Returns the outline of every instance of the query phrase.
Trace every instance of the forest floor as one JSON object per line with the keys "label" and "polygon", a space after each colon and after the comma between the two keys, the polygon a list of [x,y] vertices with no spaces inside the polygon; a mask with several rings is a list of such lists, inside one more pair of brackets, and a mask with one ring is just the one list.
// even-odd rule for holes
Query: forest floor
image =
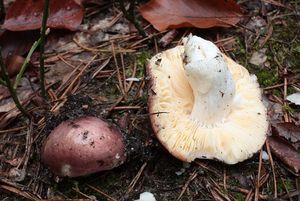
{"label": "forest floor", "polygon": [[[215,42],[222,51],[256,75],[263,91],[264,101],[268,108],[270,122],[293,122],[298,126],[300,122],[300,107],[285,101],[286,96],[300,90],[300,4],[296,1],[286,1],[279,5],[271,1],[243,1],[242,6],[248,13],[235,27],[206,29],[185,28],[177,29],[175,37],[170,40],[166,47],[161,47],[160,39],[169,32],[157,32],[144,20],[142,24],[148,35],[145,39],[141,37],[110,1],[104,1],[103,5],[90,5],[82,26],[97,27],[92,31],[64,32],[58,31],[49,35],[46,46],[45,59],[47,70],[46,79],[49,84],[50,103],[46,105],[39,97],[27,106],[38,121],[29,123],[22,115],[15,117],[0,132],[0,200],[82,199],[112,200],[136,200],[143,191],[152,192],[158,201],[187,200],[191,201],[202,200],[300,200],[300,176],[282,161],[282,158],[274,156],[267,145],[250,159],[235,165],[228,165],[213,160],[197,160],[191,163],[181,162],[168,153],[157,140],[151,127],[147,107],[147,77],[145,68],[148,60],[157,53],[178,45],[183,37],[191,33]],[[124,164],[112,170],[77,178],[59,178],[52,174],[40,161],[40,152],[42,144],[53,128],[63,121],[86,115],[102,117],[118,125],[124,133],[132,139],[133,152]],[[104,32],[100,27],[106,27]],[[38,67],[38,62],[33,63]]]}

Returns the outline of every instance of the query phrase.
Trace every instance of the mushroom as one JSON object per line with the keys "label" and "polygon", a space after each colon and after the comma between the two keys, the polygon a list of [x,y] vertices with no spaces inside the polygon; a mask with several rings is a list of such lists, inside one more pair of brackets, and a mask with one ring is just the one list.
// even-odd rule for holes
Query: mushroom
{"label": "mushroom", "polygon": [[87,116],[88,117],[83,117],[73,120],[64,121],[52,131],[46,140],[42,149],[42,153],[41,157],[44,164],[48,166],[51,171],[58,176],[76,177],[91,174],[99,171],[108,170],[118,166],[126,160],[125,143],[120,131],[115,127],[109,123],[99,118]]}
{"label": "mushroom", "polygon": [[157,137],[164,147],[173,155],[179,159],[185,161],[190,162],[198,158],[216,159],[224,162],[228,164],[234,164],[250,157],[260,149],[265,142],[268,125],[266,114],[266,109],[261,100],[261,94],[256,76],[251,74],[242,66],[234,62],[233,60],[221,53],[219,49],[211,42],[203,39],[199,37],[190,35],[183,40],[184,45],[170,49],[158,54],[151,59],[147,67],[148,74],[150,77],[150,82],[148,104],[152,126]]}

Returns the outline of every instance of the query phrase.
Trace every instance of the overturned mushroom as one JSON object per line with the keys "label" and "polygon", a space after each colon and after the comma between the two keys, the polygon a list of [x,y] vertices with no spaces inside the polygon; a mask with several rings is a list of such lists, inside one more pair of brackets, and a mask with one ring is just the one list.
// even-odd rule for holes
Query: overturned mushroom
{"label": "overturned mushroom", "polygon": [[49,168],[52,171],[59,176],[64,176],[73,177],[86,175],[100,171],[111,169],[120,165],[126,160],[125,143],[121,134],[120,131],[109,123],[95,117],[82,117],[77,119],[63,122],[53,130],[46,140],[42,150],[42,160]]}
{"label": "overturned mushroom", "polygon": [[234,164],[250,157],[261,148],[265,141],[268,124],[266,118],[266,110],[261,100],[261,93],[257,81],[256,76],[252,75],[243,67],[221,53],[217,47],[211,42],[195,36],[190,36],[184,39],[184,46],[178,46],[174,48],[158,54],[151,59],[148,66],[148,73],[151,78],[148,103],[152,126],[158,138],[171,154],[184,161],[190,162],[197,158],[215,158],[229,164]]}

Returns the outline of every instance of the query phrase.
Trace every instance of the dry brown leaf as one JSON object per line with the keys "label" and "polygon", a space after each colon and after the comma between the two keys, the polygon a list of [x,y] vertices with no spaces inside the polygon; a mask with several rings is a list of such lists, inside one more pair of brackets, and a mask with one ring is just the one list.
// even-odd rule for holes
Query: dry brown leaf
{"label": "dry brown leaf", "polygon": [[242,16],[241,11],[239,5],[234,2],[236,1],[230,0],[175,0],[171,1],[167,0],[152,0],[140,8],[141,15],[154,26],[157,30],[162,31],[168,29],[174,28],[189,27],[206,28],[217,27],[229,27],[235,24],[240,20]]}
{"label": "dry brown leaf", "polygon": [[[17,0],[12,4],[7,13],[5,19],[4,23],[2,27],[3,28],[13,31],[19,31],[39,29],[42,23],[43,10],[44,0]],[[49,28],[63,29],[76,30],[81,23],[84,14],[83,7],[78,4],[73,0],[51,0],[49,3],[49,10],[50,10],[48,19],[47,24]]]}
{"label": "dry brown leaf", "polygon": [[280,136],[286,139],[287,140],[297,149],[300,147],[300,127],[295,125],[294,123],[290,123],[287,122],[283,123],[276,123],[272,124],[272,130],[274,135]]}
{"label": "dry brown leaf", "polygon": [[270,148],[273,154],[279,158],[284,163],[295,173],[298,174],[300,173],[300,155],[297,151],[292,148],[282,140],[279,139],[281,138],[269,137],[268,136],[267,140],[270,146]]}

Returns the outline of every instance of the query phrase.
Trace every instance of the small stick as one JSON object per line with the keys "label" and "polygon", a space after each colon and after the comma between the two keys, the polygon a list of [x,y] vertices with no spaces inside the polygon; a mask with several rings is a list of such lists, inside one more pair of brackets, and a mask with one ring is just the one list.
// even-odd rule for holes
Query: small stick
{"label": "small stick", "polygon": [[[253,191],[252,189],[248,190],[249,189],[245,189],[238,187],[234,187],[228,186],[228,189],[232,191],[239,192],[243,194],[248,194],[252,191]],[[259,198],[265,200],[269,199],[268,198],[268,195],[265,195],[259,194]],[[222,183],[218,184],[222,186],[223,185]]]}
{"label": "small stick", "polygon": [[27,128],[27,126],[20,126],[22,127],[13,128],[5,130],[0,130],[0,134],[5,134],[10,132],[14,132],[22,130],[25,128]]}
{"label": "small stick", "polygon": [[145,162],[141,167],[140,169],[129,185],[128,189],[125,194],[127,195],[128,194],[131,192],[139,179],[142,173],[147,165],[147,162]]}
{"label": "small stick", "polygon": [[117,76],[119,84],[120,89],[122,94],[124,95],[125,94],[124,87],[122,83],[122,80],[119,67],[116,56],[114,45],[113,41],[111,44],[112,50],[114,61],[116,68],[117,72]]}
{"label": "small stick", "polygon": [[[135,77],[137,68],[136,60],[133,65],[133,71],[131,77]],[[127,94],[130,90],[132,86],[133,82],[132,80],[131,80],[128,85],[126,89],[126,96]]]}
{"label": "small stick", "polygon": [[[283,103],[286,108],[287,105],[286,101],[287,93],[287,79],[286,77],[287,73],[287,69],[285,66],[284,71],[284,90],[283,99],[284,99]],[[287,111],[284,111],[284,118],[285,122],[289,122],[289,117]]]}
{"label": "small stick", "polygon": [[255,190],[255,201],[258,201],[259,199],[259,195],[260,179],[261,174],[262,158],[262,150],[260,150],[259,162],[258,173],[257,178],[257,182]]}
{"label": "small stick", "polygon": [[282,84],[279,84],[267,87],[263,88],[264,92],[266,90],[269,90],[277,88],[284,86],[283,82]]}
{"label": "small stick", "polygon": [[47,95],[45,85],[45,75],[44,58],[44,46],[46,38],[46,30],[47,22],[49,11],[49,0],[45,0],[44,5],[43,15],[42,22],[41,33],[40,40],[41,38],[40,51],[40,59],[39,57],[40,65],[40,80],[41,90],[41,94],[44,99],[47,99]]}
{"label": "small stick", "polygon": [[226,173],[226,169],[224,166],[223,177],[223,182],[224,188],[227,192],[227,184]]}
{"label": "small stick", "polygon": [[[78,41],[74,38],[73,37],[73,42],[77,45],[82,49],[86,51],[88,51],[96,53],[111,53],[112,50],[110,49],[99,49],[88,47],[85,46]],[[126,49],[120,48],[118,49],[114,49],[115,53],[131,53],[137,51],[133,49]]]}
{"label": "small stick", "polygon": [[116,201],[118,200],[114,198],[104,192],[99,189],[92,186],[88,184],[87,185],[88,187],[94,190],[102,195],[106,198],[111,201]]}
{"label": "small stick", "polygon": [[155,33],[147,36],[147,37],[142,39],[138,41],[137,41],[129,46],[129,48],[135,48],[133,49],[140,48],[136,46],[138,45],[145,41],[149,40],[154,37],[165,33],[168,31],[163,31],[161,32]]}
{"label": "small stick", "polygon": [[204,169],[215,174],[215,175],[222,176],[220,174],[216,172],[213,168],[208,168],[206,164],[205,166],[202,162],[196,161],[195,162],[195,163]]}
{"label": "small stick", "polygon": [[134,110],[142,108],[139,106],[117,106],[119,107],[114,107],[113,110]]}
{"label": "small stick", "polygon": [[181,192],[177,198],[176,201],[179,201],[187,189],[189,184],[190,184],[191,181],[195,179],[198,175],[198,173],[196,169],[188,179],[184,186],[183,187]]}
{"label": "small stick", "polygon": [[17,195],[27,199],[29,200],[36,201],[40,200],[40,199],[30,193],[23,190],[19,190],[19,189],[13,186],[4,185],[0,185],[0,189],[3,189]]}
{"label": "small stick", "polygon": [[269,143],[267,139],[266,142],[266,146],[270,162],[272,171],[273,178],[274,188],[274,199],[276,199],[278,195],[277,194],[277,184],[275,172],[274,164],[272,156],[270,149]]}
{"label": "small stick", "polygon": [[69,92],[76,82],[81,77],[84,72],[94,61],[98,55],[94,55],[90,61],[88,61],[90,62],[86,64],[75,77],[64,92],[60,97],[61,98],[62,98]]}
{"label": "small stick", "polygon": [[121,54],[119,55],[121,60],[122,70],[123,77],[122,75],[123,81],[123,86],[125,95],[127,96],[127,94],[126,90],[127,92],[126,87],[126,73],[125,68],[124,57],[123,53],[119,53]]}
{"label": "small stick", "polygon": [[73,187],[72,186],[72,190],[73,190],[83,196],[89,200],[94,200],[96,199],[91,199],[91,197],[80,191],[80,190]]}
{"label": "small stick", "polygon": [[245,199],[245,201],[251,201],[253,197],[253,190],[251,189],[248,193]]}

